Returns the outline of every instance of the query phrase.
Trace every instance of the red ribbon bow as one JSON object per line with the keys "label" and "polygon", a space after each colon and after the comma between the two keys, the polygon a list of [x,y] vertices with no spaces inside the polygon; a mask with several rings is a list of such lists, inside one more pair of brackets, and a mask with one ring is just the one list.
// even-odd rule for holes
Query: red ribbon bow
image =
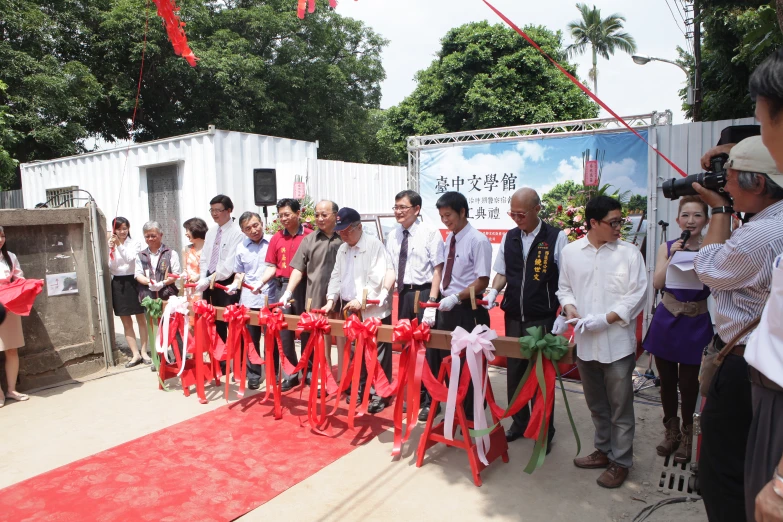
{"label": "red ribbon bow", "polygon": [[207,404],[204,387],[204,368],[203,355],[205,352],[209,354],[213,365],[217,359],[216,354],[217,350],[224,351],[224,346],[215,329],[216,312],[213,306],[205,300],[199,300],[192,304],[195,317],[195,323],[194,327],[195,335],[195,345],[194,354],[196,377],[196,383],[197,393],[200,403]]}
{"label": "red ribbon bow", "polygon": [[[394,440],[392,456],[397,458],[401,453],[401,445],[407,441],[416,422],[420,401],[422,374],[424,367],[429,371],[425,358],[426,350],[426,344],[430,339],[430,327],[427,323],[418,324],[418,319],[411,320],[405,319],[399,321],[393,331],[392,342],[404,344],[399,361],[394,414]],[[406,389],[407,391],[407,417],[405,429],[403,430],[402,422],[403,414],[402,409]]]}
{"label": "red ribbon bow", "polygon": [[266,376],[266,391],[262,402],[264,402],[269,398],[270,392],[274,395],[274,416],[276,420],[282,418],[281,394],[280,383],[275,377],[274,351],[276,345],[279,352],[281,364],[289,375],[293,375],[293,367],[283,353],[283,348],[280,331],[287,328],[287,324],[281,310],[278,308],[271,310],[268,308],[262,308],[259,313],[259,325],[266,327],[264,338],[264,360]]}
{"label": "red ribbon bow", "polygon": [[[312,332],[302,354],[296,370],[305,369],[312,353],[313,361],[311,384],[308,400],[308,418],[312,428],[317,432],[322,432],[328,416],[326,406],[326,400],[330,387],[333,391],[336,387],[330,368],[326,365],[324,335],[331,333],[331,327],[327,317],[321,314],[303,313],[297,326],[296,337],[300,338],[302,333],[306,331]],[[321,384],[320,402],[321,416],[318,415],[318,392],[319,386],[317,382]]]}
{"label": "red ribbon bow", "polygon": [[[255,364],[264,363],[256,352],[254,344],[246,326],[250,319],[249,309],[242,305],[230,305],[224,309],[223,319],[228,325],[228,335],[226,343],[226,380],[225,397],[228,402],[230,381],[228,376],[231,371],[230,362],[233,358],[233,372],[235,376],[239,373],[240,388],[238,394],[239,398],[244,396],[246,381],[246,368],[248,359]],[[245,349],[241,350],[243,342]]]}

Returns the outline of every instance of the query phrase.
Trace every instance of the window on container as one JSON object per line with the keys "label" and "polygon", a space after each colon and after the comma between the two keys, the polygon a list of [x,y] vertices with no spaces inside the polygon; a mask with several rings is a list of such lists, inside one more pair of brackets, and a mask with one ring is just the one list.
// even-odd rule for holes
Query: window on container
{"label": "window on container", "polygon": [[74,207],[75,193],[77,186],[73,186],[69,187],[66,187],[50,189],[46,189],[46,194],[47,204],[49,208]]}

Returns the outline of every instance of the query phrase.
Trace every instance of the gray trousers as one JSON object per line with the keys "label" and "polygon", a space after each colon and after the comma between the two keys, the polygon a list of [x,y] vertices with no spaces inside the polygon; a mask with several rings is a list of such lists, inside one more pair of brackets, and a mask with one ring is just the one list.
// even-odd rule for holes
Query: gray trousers
{"label": "gray trousers", "polygon": [[633,467],[633,440],[635,432],[635,418],[633,404],[633,382],[632,377],[635,366],[635,357],[633,353],[625,357],[611,363],[602,363],[595,361],[583,361],[577,357],[577,365],[582,381],[586,402],[590,410],[595,429],[594,445],[596,449],[607,455],[609,460],[625,468]]}
{"label": "gray trousers", "polygon": [[755,520],[755,498],[762,489],[773,477],[774,469],[778,464],[783,454],[783,392],[769,389],[754,383],[752,389],[753,418],[748,438],[745,462],[745,507],[748,521]]}

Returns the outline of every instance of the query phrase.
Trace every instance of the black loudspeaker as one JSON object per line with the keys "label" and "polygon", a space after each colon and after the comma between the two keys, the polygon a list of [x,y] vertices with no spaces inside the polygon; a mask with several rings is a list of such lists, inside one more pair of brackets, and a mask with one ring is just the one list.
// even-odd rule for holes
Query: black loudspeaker
{"label": "black loudspeaker", "polygon": [[276,169],[268,169],[260,168],[253,170],[254,182],[254,190],[255,204],[258,206],[269,206],[276,205],[277,201],[276,178]]}

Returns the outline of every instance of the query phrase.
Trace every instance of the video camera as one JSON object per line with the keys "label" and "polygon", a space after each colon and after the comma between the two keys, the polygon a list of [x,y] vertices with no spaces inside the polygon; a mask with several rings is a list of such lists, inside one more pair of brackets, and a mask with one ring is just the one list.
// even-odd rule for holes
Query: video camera
{"label": "video camera", "polygon": [[[726,184],[726,172],[724,166],[729,157],[726,153],[713,156],[710,160],[710,171],[690,175],[686,177],[672,178],[663,183],[662,190],[665,198],[674,200],[684,196],[697,194],[691,184],[695,182],[707,189],[722,193]],[[737,143],[749,137],[760,135],[760,126],[756,125],[727,126],[722,132],[717,145]]]}

